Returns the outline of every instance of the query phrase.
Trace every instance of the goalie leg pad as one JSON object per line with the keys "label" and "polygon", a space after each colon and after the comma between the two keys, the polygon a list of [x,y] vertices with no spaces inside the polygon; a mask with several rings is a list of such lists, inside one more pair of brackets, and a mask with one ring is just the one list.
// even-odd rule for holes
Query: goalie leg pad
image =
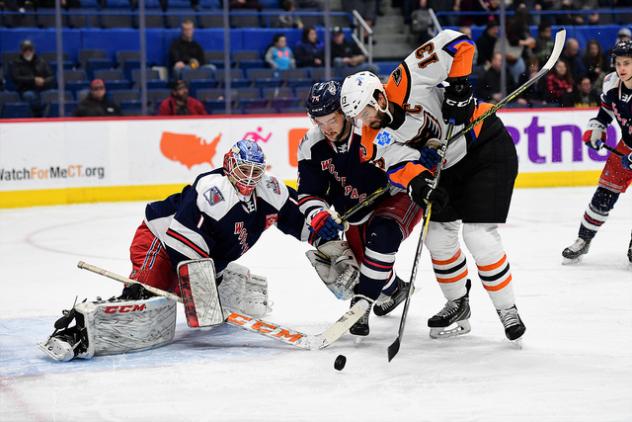
{"label": "goalie leg pad", "polygon": [[215,279],[215,273],[214,264],[212,259],[200,259],[184,261],[178,264],[177,271],[180,287],[180,292],[183,300],[188,327],[211,327],[224,323],[224,318]]}
{"label": "goalie leg pad", "polygon": [[[77,358],[89,359],[96,355],[118,354],[145,350],[165,345],[172,342],[175,334],[176,314],[176,302],[163,297],[153,297],[143,300],[128,300],[112,299],[108,301],[99,300],[92,302],[82,302],[69,311],[64,311],[64,316],[55,323],[56,330],[46,342],[39,344],[40,349],[56,361],[67,361]],[[59,323],[64,319],[63,328]],[[74,326],[68,327],[74,321]]]}

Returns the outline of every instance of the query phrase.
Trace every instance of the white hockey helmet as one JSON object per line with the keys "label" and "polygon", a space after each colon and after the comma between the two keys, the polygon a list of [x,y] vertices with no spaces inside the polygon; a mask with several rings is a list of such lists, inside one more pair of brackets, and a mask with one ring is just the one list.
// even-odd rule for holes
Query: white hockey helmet
{"label": "white hockey helmet", "polygon": [[367,71],[362,71],[349,76],[344,79],[341,91],[341,109],[346,116],[353,118],[357,117],[368,104],[380,111],[388,113],[388,102],[384,109],[380,108],[378,103],[374,96],[376,90],[380,91],[388,101],[387,95],[383,85],[378,76],[371,72]]}

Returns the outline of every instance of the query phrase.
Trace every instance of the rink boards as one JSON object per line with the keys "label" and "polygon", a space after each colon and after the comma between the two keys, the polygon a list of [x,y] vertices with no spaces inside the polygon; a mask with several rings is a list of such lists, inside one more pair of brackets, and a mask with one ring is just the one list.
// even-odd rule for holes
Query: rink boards
{"label": "rink boards", "polygon": [[[224,152],[238,139],[251,139],[260,143],[266,155],[270,172],[293,185],[296,181],[298,144],[312,123],[305,115],[251,115],[246,116],[187,118],[51,119],[24,119],[0,121],[0,208],[102,201],[148,200],[162,197],[193,181],[198,174],[222,165]],[[578,186],[595,184],[607,155],[586,148],[581,141],[582,132],[588,120],[596,114],[596,109],[535,109],[501,112],[500,116],[514,139],[520,160],[520,170],[517,187]],[[618,128],[609,126],[607,143],[614,146],[619,136]]]}

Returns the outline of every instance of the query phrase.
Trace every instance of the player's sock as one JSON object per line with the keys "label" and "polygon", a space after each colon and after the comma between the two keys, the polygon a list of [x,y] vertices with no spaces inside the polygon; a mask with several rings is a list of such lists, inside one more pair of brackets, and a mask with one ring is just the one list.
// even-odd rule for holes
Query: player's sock
{"label": "player's sock", "polygon": [[461,249],[457,249],[455,252],[447,256],[440,256],[432,254],[432,261],[433,267],[437,281],[445,297],[448,301],[457,299],[464,296],[467,292],[466,287],[466,282],[468,274],[467,264],[465,254],[462,253]]}
{"label": "player's sock", "polygon": [[496,309],[506,309],[514,305],[515,301],[512,284],[512,276],[509,263],[506,254],[501,251],[501,255],[494,258],[477,261],[478,272],[484,288],[488,293]]}

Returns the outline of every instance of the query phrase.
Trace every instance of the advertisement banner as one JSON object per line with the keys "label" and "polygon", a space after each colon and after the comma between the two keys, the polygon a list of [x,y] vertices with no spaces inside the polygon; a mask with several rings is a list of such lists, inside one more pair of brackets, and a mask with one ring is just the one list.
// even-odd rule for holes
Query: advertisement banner
{"label": "advertisement banner", "polygon": [[[0,207],[106,200],[128,200],[158,197],[180,185],[192,182],[199,173],[221,166],[224,153],[238,139],[251,139],[259,143],[265,152],[270,172],[289,182],[296,181],[298,144],[312,123],[306,116],[265,115],[174,119],[142,118],[82,120],[78,119],[13,121],[0,122]],[[595,182],[607,156],[605,152],[597,152],[584,147],[580,137],[588,120],[596,114],[595,110],[509,110],[499,113],[515,142],[520,162],[519,186],[554,186],[591,184]],[[608,143],[614,146],[618,138],[618,128],[608,128]]]}

